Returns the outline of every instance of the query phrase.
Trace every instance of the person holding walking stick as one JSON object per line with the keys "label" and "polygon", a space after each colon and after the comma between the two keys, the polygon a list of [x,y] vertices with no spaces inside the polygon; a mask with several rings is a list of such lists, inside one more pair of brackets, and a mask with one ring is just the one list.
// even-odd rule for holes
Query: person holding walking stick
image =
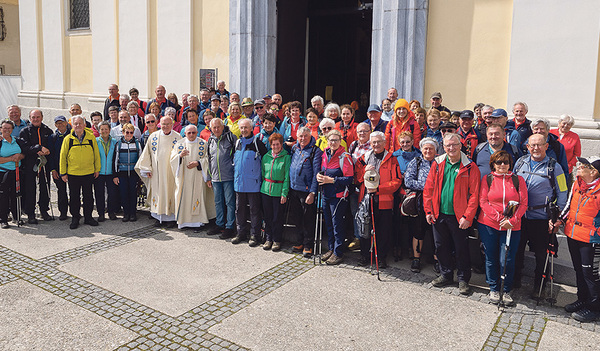
{"label": "person holding walking stick", "polygon": [[17,198],[17,178],[16,173],[21,161],[24,157],[23,151],[26,147],[25,142],[21,139],[11,135],[14,128],[14,122],[8,120],[4,120],[1,125],[2,140],[0,140],[0,228],[5,229],[10,227],[8,223],[8,217],[9,209],[11,210],[16,221],[20,221],[20,210]]}
{"label": "person holding walking stick", "polygon": [[511,292],[513,287],[515,260],[521,233],[521,219],[527,209],[528,197],[526,184],[523,178],[512,173],[513,160],[508,152],[501,150],[495,152],[490,158],[490,168],[492,172],[483,179],[481,184],[479,201],[481,210],[478,220],[478,229],[485,251],[486,280],[490,288],[489,299],[492,303],[497,304],[501,302],[506,306],[511,306],[515,303],[511,296]]}

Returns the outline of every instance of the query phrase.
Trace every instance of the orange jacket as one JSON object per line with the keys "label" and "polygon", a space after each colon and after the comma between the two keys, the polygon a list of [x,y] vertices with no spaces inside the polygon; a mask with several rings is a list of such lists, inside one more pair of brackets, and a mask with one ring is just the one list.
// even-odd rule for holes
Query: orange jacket
{"label": "orange jacket", "polygon": [[393,152],[401,148],[398,140],[398,136],[404,131],[408,131],[412,133],[413,137],[413,145],[417,148],[419,147],[419,143],[421,139],[421,133],[419,124],[418,124],[412,111],[408,111],[408,115],[402,120],[396,120],[395,114],[391,121],[387,125],[385,132],[386,142],[386,148],[389,152]]}
{"label": "orange jacket", "polygon": [[[394,194],[400,187],[402,183],[402,177],[396,157],[393,157],[392,153],[388,152],[384,157],[379,168],[380,182],[375,195],[379,195],[379,209],[384,210],[393,208],[394,200]],[[373,151],[368,151],[357,160],[355,167],[355,179],[360,188],[359,201],[363,199],[365,192],[364,180],[365,168],[367,164],[366,161]]]}
{"label": "orange jacket", "polygon": [[[461,152],[461,158],[458,173],[455,180],[454,191],[454,209],[455,215],[458,221],[463,217],[467,220],[472,223],[477,211],[479,201],[478,201],[481,176],[477,165],[470,160],[465,154]],[[437,220],[440,212],[440,200],[444,174],[444,169],[446,162],[446,153],[435,158],[431,166],[425,185],[423,192],[423,198],[424,210],[426,215],[433,214]]]}
{"label": "orange jacket", "polygon": [[598,231],[598,227],[600,227],[600,182],[590,188],[585,192],[580,190],[580,178],[578,177],[576,182],[573,183],[570,199],[566,207],[568,211],[562,212],[567,214],[565,229],[565,235],[576,240],[587,243],[600,243],[600,237]]}

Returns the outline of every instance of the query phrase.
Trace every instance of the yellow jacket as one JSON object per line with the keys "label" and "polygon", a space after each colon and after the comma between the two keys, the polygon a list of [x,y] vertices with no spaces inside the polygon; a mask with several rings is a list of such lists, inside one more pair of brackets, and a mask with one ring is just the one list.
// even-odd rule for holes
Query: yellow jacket
{"label": "yellow jacket", "polygon": [[74,131],[65,136],[60,153],[60,160],[59,173],[62,175],[66,174],[71,175],[80,176],[92,174],[101,170],[101,160],[96,140],[92,132],[87,129],[84,132],[83,142],[80,142]]}

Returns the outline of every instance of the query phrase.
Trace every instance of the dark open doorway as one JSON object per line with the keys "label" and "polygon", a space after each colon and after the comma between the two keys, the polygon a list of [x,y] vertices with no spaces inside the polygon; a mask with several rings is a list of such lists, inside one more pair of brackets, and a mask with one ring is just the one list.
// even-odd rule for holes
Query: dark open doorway
{"label": "dark open doorway", "polygon": [[341,104],[355,100],[360,102],[361,94],[369,95],[370,82],[371,54],[372,10],[370,5],[360,6],[360,2],[356,0],[278,0],[277,5],[278,17],[277,44],[276,91],[282,94],[284,101],[299,100],[307,107],[310,103],[310,98],[315,95],[320,95],[327,100],[331,100]]}

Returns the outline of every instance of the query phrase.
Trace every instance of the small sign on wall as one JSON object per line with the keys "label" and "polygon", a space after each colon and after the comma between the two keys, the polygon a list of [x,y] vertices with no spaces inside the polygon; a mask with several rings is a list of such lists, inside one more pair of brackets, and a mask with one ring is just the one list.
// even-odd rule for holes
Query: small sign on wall
{"label": "small sign on wall", "polygon": [[205,88],[209,89],[213,88],[212,89],[216,88],[218,69],[214,68],[216,69],[200,69],[200,89]]}

